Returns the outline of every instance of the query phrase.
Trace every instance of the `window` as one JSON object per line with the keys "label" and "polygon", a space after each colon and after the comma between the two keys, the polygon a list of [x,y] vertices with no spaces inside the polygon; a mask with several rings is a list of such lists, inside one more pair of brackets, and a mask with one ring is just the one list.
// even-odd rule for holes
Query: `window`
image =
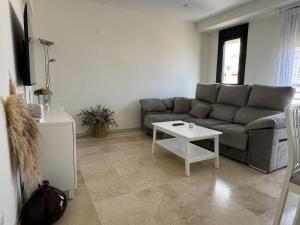
{"label": "window", "polygon": [[229,84],[244,84],[244,77],[246,57],[247,40],[248,32],[248,24],[243,24],[245,25],[240,25],[235,27],[220,31],[219,34],[218,58],[217,61],[217,75],[216,80],[218,83]]}

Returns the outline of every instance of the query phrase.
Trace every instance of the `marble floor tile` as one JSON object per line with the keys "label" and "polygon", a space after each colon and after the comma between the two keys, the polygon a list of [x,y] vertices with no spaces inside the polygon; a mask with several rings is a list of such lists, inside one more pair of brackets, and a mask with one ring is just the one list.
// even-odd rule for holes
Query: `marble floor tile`
{"label": "marble floor tile", "polygon": [[80,171],[78,172],[77,181],[77,188],[75,192],[76,196],[74,199],[69,201],[68,204],[68,210],[70,210],[72,211],[78,208],[83,207],[87,205],[92,204],[92,201],[88,190],[85,183],[82,175]]}
{"label": "marble floor tile", "polygon": [[237,202],[247,209],[254,213],[254,214],[258,216],[261,215],[274,208],[274,205],[276,205],[277,201],[276,199],[263,192],[261,192],[254,187],[252,186],[244,185],[246,186],[242,186],[235,188],[234,187],[231,191],[231,199],[236,202]]}
{"label": "marble floor tile", "polygon": [[130,193],[131,189],[127,182],[123,180],[115,179],[107,179],[103,180],[99,180],[87,181],[86,184],[90,194],[93,201],[97,201],[102,200],[120,195]]}
{"label": "marble floor tile", "polygon": [[98,214],[101,219],[103,225],[136,225],[140,224],[151,225],[157,225],[150,213],[142,207],[141,207],[140,203],[136,200],[132,194],[122,195],[115,197],[110,198],[102,201],[95,202],[95,206]]}
{"label": "marble floor tile", "polygon": [[178,192],[172,188],[173,187],[167,184],[163,184],[165,185],[161,185],[154,187],[150,188],[134,193],[134,196],[141,206],[147,210],[152,215],[160,214],[167,211],[187,205],[195,200],[194,195],[191,193],[187,193],[183,192],[183,193]]}
{"label": "marble floor tile", "polygon": [[101,225],[101,223],[95,208],[93,202],[90,197],[90,195],[84,181],[84,179],[82,175],[79,170],[78,175],[78,185],[76,190],[75,191],[75,197],[73,200],[69,200],[68,203],[66,210],[63,216],[54,224],[57,225]]}
{"label": "marble floor tile", "polygon": [[97,213],[93,204],[91,203],[75,209],[74,210],[68,209],[66,211],[62,218],[54,225],[101,225],[101,223]]}
{"label": "marble floor tile", "polygon": [[204,220],[199,216],[193,208],[188,205],[183,205],[185,206],[178,207],[174,209],[155,215],[154,217],[158,224],[163,225],[198,225],[202,224],[204,225],[208,224],[213,225],[212,221]]}

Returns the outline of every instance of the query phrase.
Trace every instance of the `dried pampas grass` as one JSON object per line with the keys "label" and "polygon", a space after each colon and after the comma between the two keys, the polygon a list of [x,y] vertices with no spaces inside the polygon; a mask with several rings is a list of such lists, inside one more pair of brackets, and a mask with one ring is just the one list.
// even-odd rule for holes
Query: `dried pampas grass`
{"label": "dried pampas grass", "polygon": [[8,129],[9,138],[10,142],[11,154],[12,162],[15,169],[20,171],[21,177],[24,184],[25,194],[25,198],[28,198],[34,188],[37,184],[41,182],[41,178],[38,163],[37,143],[38,135],[38,131],[36,123],[33,117],[31,116],[26,107],[22,95],[16,95],[15,85],[10,79],[9,87],[10,91],[10,95],[4,102],[6,113]]}

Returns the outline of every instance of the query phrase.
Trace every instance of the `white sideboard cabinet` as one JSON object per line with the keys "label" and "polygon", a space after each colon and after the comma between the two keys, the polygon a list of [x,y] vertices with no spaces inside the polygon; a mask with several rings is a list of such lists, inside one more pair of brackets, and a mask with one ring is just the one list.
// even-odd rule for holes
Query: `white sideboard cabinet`
{"label": "white sideboard cabinet", "polygon": [[55,187],[67,193],[69,199],[74,199],[74,191],[77,187],[77,179],[76,156],[76,129],[74,120],[62,107],[56,106],[55,107],[51,107],[49,111],[44,113],[44,117],[38,124],[40,134],[38,151],[39,149],[39,162],[41,169],[42,179],[50,181],[50,185]]}

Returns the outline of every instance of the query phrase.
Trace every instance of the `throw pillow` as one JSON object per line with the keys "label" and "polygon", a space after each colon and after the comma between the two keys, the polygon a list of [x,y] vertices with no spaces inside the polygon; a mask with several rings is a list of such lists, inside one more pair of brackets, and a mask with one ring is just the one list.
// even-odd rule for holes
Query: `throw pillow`
{"label": "throw pillow", "polygon": [[192,115],[194,117],[202,119],[202,118],[206,118],[210,111],[211,111],[212,107],[210,105],[206,105],[198,104],[197,105],[193,107],[194,108],[190,111],[190,115]]}
{"label": "throw pillow", "polygon": [[165,105],[168,110],[171,110],[173,107],[173,98],[166,98],[161,100],[164,105]]}
{"label": "throw pillow", "polygon": [[173,113],[178,114],[188,114],[190,110],[191,102],[191,100],[187,98],[179,97],[175,97],[174,100],[174,106]]}

